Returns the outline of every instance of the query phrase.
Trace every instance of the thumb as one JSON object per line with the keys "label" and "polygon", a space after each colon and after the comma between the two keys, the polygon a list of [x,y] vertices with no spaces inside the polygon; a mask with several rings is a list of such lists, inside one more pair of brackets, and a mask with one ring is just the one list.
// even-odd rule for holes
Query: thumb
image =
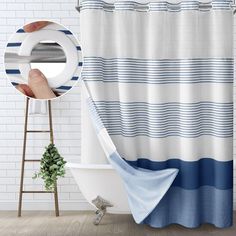
{"label": "thumb", "polygon": [[28,85],[33,92],[35,96],[36,99],[48,99],[55,98],[56,96],[49,86],[46,78],[42,72],[40,70],[36,69],[31,69],[29,73]]}

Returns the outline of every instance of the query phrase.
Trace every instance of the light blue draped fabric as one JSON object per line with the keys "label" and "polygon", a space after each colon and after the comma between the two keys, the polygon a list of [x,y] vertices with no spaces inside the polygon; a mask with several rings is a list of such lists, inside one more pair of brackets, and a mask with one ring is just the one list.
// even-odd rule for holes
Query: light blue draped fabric
{"label": "light blue draped fabric", "polygon": [[[153,171],[146,169],[137,167],[133,167],[120,157],[119,153],[112,147],[110,148],[108,147],[112,142],[97,112],[88,93],[87,102],[93,123],[97,133],[100,137],[100,141],[107,153],[108,160],[116,170],[122,178],[126,189],[129,204],[131,211],[136,223],[142,223],[149,215],[158,204],[163,197],[166,193],[173,182],[175,178],[178,173],[178,169],[172,168],[165,169],[163,170]],[[86,87],[85,85],[83,87],[86,91]]]}
{"label": "light blue draped fabric", "polygon": [[147,2],[117,1],[83,0],[81,4],[81,32],[84,56],[82,79],[83,89],[87,91],[87,103],[97,136],[108,159],[123,180],[132,214],[136,222],[150,225],[154,227],[162,227],[174,223],[193,228],[205,223],[209,223],[221,228],[232,226],[233,192],[233,99],[233,38],[232,25],[233,15],[230,1],[214,0],[209,4],[196,1],[184,1],[177,3],[162,1]]}

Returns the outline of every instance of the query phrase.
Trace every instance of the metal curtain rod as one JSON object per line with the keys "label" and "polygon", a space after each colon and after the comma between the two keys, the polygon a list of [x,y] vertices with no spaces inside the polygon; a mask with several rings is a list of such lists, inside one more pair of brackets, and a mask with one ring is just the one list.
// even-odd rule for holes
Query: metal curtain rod
{"label": "metal curtain rod", "polygon": [[[80,3],[79,5],[80,0],[78,0],[77,3],[76,7],[75,7],[78,12],[80,12],[80,7],[81,9]],[[208,8],[212,7],[212,4],[208,3],[210,4],[205,4],[200,7],[204,8]],[[231,4],[231,7],[234,8],[233,14],[235,14],[236,12],[236,4],[234,0],[234,4]],[[141,8],[146,9],[146,6],[138,6],[138,9],[143,9]],[[106,6],[106,8],[111,9],[113,9],[113,7]]]}

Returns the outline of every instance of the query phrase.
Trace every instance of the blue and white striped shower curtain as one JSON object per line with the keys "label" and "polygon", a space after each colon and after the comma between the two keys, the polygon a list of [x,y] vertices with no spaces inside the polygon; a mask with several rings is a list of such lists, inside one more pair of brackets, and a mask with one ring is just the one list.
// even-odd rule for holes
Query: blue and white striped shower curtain
{"label": "blue and white striped shower curtain", "polygon": [[187,227],[196,227],[203,223],[211,223],[218,227],[229,227],[232,223],[232,214],[233,162],[232,158],[233,112],[232,92],[233,88],[233,38],[232,27],[233,15],[230,0],[214,0],[209,4],[196,1],[183,1],[179,3],[160,1],[145,2],[121,1],[81,0],[81,33],[84,56],[83,85],[88,93],[88,103],[99,140],[109,160],[123,178],[129,200],[130,208],[136,222],[148,224],[154,227],[163,227],[173,223],[177,223]]}

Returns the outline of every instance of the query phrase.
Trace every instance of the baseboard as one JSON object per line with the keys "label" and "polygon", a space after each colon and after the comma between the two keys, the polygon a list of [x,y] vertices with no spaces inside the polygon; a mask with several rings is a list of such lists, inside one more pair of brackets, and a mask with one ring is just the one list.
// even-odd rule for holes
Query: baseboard
{"label": "baseboard", "polygon": [[[65,210],[75,211],[90,210],[94,210],[94,209],[88,202],[84,201],[63,201],[59,202],[59,209],[62,210],[67,211]],[[54,203],[53,201],[47,202],[49,201],[23,201],[22,208],[22,210],[54,210]],[[14,201],[8,201],[6,202],[0,201],[0,211],[16,211],[18,207],[18,202]]]}

